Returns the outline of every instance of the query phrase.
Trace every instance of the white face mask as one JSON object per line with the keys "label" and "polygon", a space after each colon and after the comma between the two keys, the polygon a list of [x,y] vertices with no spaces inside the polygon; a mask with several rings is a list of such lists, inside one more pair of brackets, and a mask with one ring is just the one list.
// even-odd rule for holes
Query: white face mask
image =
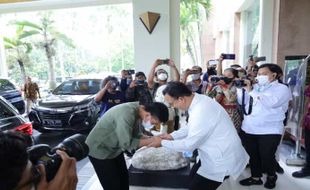
{"label": "white face mask", "polygon": [[269,80],[268,76],[266,75],[259,75],[261,76],[257,76],[256,79],[258,83],[258,85],[263,86],[268,85],[270,83]]}
{"label": "white face mask", "polygon": [[191,76],[192,80],[196,80],[200,79],[200,74],[199,73],[197,74],[192,74]]}
{"label": "white face mask", "polygon": [[151,120],[145,121],[143,119],[142,124],[142,126],[147,130],[149,130],[153,128],[153,126],[150,121]]}
{"label": "white face mask", "polygon": [[159,80],[163,81],[167,80],[168,76],[166,73],[160,73],[160,75],[159,73],[157,77],[158,79]]}

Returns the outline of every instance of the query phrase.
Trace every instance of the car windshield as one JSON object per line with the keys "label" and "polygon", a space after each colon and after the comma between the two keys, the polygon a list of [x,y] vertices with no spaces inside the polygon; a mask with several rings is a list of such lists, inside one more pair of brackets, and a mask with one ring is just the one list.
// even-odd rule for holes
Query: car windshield
{"label": "car windshield", "polygon": [[15,86],[9,81],[5,79],[0,79],[0,91],[14,90],[15,88]]}
{"label": "car windshield", "polygon": [[0,119],[3,119],[9,117],[15,116],[15,114],[9,109],[8,108],[6,105],[3,104],[5,103],[0,100]]}
{"label": "car windshield", "polygon": [[53,92],[53,94],[58,95],[88,95],[95,94],[99,91],[100,87],[101,80],[97,79],[85,79],[81,80],[71,80],[63,82],[63,83],[56,88]]}

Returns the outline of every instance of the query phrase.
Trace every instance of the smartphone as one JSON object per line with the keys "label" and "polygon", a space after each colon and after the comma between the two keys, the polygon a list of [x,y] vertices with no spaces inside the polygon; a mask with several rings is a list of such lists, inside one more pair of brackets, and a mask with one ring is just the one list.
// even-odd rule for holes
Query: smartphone
{"label": "smartphone", "polygon": [[225,59],[235,60],[235,54],[226,54],[222,53],[221,56],[222,54],[224,60]]}
{"label": "smartphone", "polygon": [[131,70],[127,70],[129,75],[135,74],[135,70],[129,69]]}
{"label": "smartphone", "polygon": [[162,62],[162,64],[168,64],[169,63],[169,59],[163,59]]}
{"label": "smartphone", "polygon": [[218,64],[218,60],[214,59],[208,61],[209,65],[217,65]]}

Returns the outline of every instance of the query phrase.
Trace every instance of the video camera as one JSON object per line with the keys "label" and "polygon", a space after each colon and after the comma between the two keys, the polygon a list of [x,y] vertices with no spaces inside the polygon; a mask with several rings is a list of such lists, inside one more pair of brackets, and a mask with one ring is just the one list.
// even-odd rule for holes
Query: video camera
{"label": "video camera", "polygon": [[246,86],[245,81],[242,79],[238,79],[233,81],[235,82],[233,83],[236,88],[241,88],[245,86]]}
{"label": "video camera", "polygon": [[259,57],[255,57],[253,58],[255,62],[266,61],[266,56],[263,56]]}
{"label": "video camera", "polygon": [[76,134],[67,138],[56,146],[57,147],[51,148],[49,145],[45,144],[41,144],[35,145],[33,146],[28,149],[29,156],[29,160],[35,165],[39,164],[43,164],[45,168],[47,181],[51,181],[55,176],[60,166],[62,161],[61,157],[57,154],[56,155],[56,150],[61,150],[66,152],[70,157],[74,157],[77,161],[81,160],[87,156],[89,152],[89,147],[85,144],[86,136],[80,134]]}
{"label": "video camera", "polygon": [[262,56],[258,57],[257,56],[255,57],[252,55],[249,56],[249,61],[255,61],[256,63],[262,61],[266,61],[266,56]]}

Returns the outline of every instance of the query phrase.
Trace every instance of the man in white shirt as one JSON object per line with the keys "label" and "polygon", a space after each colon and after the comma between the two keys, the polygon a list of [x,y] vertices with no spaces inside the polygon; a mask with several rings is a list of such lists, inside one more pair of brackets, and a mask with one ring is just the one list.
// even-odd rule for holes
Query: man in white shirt
{"label": "man in white shirt", "polygon": [[160,138],[156,138],[150,146],[158,147],[161,146],[178,151],[192,151],[196,149],[198,150],[200,161],[194,165],[191,171],[191,175],[190,190],[202,189],[205,190],[214,190],[218,188],[224,180],[226,176],[238,177],[244,169],[248,162],[249,158],[241,143],[241,142],[230,118],[222,106],[207,96],[193,93],[182,82],[169,82],[163,93],[165,97],[165,101],[173,107],[183,110],[188,110],[189,116],[188,123],[177,131],[170,134],[161,135]]}

